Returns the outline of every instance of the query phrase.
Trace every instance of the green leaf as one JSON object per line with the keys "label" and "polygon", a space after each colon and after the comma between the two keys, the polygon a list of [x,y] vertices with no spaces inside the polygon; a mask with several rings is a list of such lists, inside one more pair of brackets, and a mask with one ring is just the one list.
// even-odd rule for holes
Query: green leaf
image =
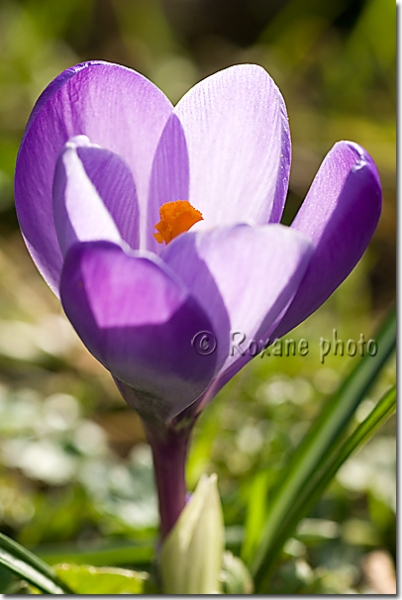
{"label": "green leaf", "polygon": [[268,491],[268,486],[270,482],[269,473],[262,471],[255,476],[248,490],[247,513],[245,524],[245,536],[241,551],[242,559],[249,564],[250,563],[261,536],[261,532],[267,516],[266,499]]}
{"label": "green leaf", "polygon": [[[315,479],[320,481],[319,485],[324,486],[330,481],[340,467],[355,449],[369,439],[375,432],[395,411],[396,407],[396,388],[394,385],[380,400],[365,420],[360,424],[339,449],[334,452],[330,459],[322,468],[320,473]],[[310,487],[315,487],[318,483],[314,483]]]}
{"label": "green leaf", "polygon": [[125,569],[110,567],[96,567],[88,565],[62,564],[54,567],[56,572],[62,580],[66,582],[78,594],[99,594],[103,595],[110,594],[143,594],[149,577],[148,573],[142,572],[137,572]]}
{"label": "green leaf", "polygon": [[[12,593],[12,589],[16,582],[14,575],[10,570],[0,565],[0,596],[3,592],[3,594]],[[18,584],[21,582],[17,582],[17,586]]]}
{"label": "green leaf", "polygon": [[37,557],[14,541],[0,533],[0,563],[18,576],[34,586],[44,593],[49,594],[69,594],[73,593],[55,574],[51,568]]}
{"label": "green leaf", "polygon": [[48,544],[40,546],[35,549],[36,553],[50,565],[65,563],[82,564],[90,564],[96,566],[129,564],[143,567],[151,563],[155,551],[156,539],[153,535],[142,540],[117,541],[119,542],[103,540],[96,549],[86,550],[79,547],[75,544]]}
{"label": "green leaf", "polygon": [[275,559],[287,537],[291,534],[294,522],[290,515],[296,503],[300,504],[300,498],[311,480],[322,466],[340,446],[352,421],[355,410],[380,372],[395,346],[396,338],[395,311],[392,311],[376,338],[379,352],[374,356],[366,355],[344,381],[337,392],[326,405],[318,418],[285,467],[283,478],[272,497],[269,513],[251,568],[257,586],[267,579]]}
{"label": "green leaf", "polygon": [[347,459],[359,446],[363,445],[394,412],[396,408],[396,389],[394,385],[381,399],[369,415],[337,449],[333,453],[321,466],[306,485],[287,516],[286,523],[282,530],[278,532],[277,540],[283,543],[289,536],[288,532],[294,530],[297,524],[306,513],[312,508],[334,476],[338,470]]}

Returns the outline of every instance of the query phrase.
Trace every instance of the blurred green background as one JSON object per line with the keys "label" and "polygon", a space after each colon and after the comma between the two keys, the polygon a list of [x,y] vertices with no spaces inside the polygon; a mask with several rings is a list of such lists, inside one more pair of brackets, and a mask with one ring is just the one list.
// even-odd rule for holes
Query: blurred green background
{"label": "blurred green background", "polygon": [[[203,0],[98,0],[59,2],[52,0],[0,0],[0,530],[55,563],[63,560],[148,567],[156,534],[157,516],[150,455],[138,417],[123,404],[107,372],[86,352],[63,315],[60,306],[38,274],[21,240],[13,204],[13,177],[16,155],[27,118],[40,91],[64,68],[87,59],[103,59],[127,65],[150,77],[174,103],[196,82],[219,69],[244,61],[262,64],[278,83],[287,104],[293,143],[293,159],[288,202],[283,222],[289,223],[305,195],[326,152],[341,138],[356,141],[367,149],[377,164],[383,185],[384,205],[381,221],[369,249],[355,271],[320,310],[287,337],[309,340],[308,356],[255,358],[220,394],[199,419],[187,467],[190,488],[203,472],[218,472],[230,548],[236,554],[262,488],[269,485],[322,406],[358,358],[330,354],[322,365],[319,355],[320,336],[331,340],[334,327],[342,340],[369,338],[395,298],[395,200],[396,6],[389,0]],[[384,593],[393,589],[395,545],[395,423],[390,421],[369,444],[343,467],[321,501],[284,548],[271,593]],[[382,392],[396,379],[393,360],[355,417],[362,421]],[[0,590],[10,581],[6,571],[0,571]]]}

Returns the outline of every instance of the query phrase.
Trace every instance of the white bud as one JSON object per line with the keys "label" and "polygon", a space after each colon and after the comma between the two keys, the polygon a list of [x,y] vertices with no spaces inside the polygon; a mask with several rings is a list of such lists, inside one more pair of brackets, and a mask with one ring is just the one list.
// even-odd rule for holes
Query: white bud
{"label": "white bud", "polygon": [[174,527],[167,537],[162,548],[160,565],[163,589],[163,594],[207,594],[220,593],[219,577],[221,572],[224,547],[224,527],[222,509],[217,484],[217,475],[202,476],[191,498],[183,510]]}

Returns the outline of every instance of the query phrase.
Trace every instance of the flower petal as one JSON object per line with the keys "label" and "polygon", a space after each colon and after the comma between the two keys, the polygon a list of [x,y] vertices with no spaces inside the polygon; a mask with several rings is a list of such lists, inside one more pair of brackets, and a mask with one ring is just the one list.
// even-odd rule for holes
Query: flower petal
{"label": "flower petal", "polygon": [[[306,269],[312,250],[311,243],[305,236],[282,225],[271,225],[259,227],[241,225],[233,227],[218,228],[208,232],[189,232],[177,238],[167,248],[163,255],[163,260],[180,276],[211,320],[218,345],[218,357],[221,344],[225,350],[231,343],[231,349],[220,371],[224,371],[239,359],[239,351],[234,347],[240,338],[233,339],[235,333],[245,337],[245,348],[253,339],[261,350],[262,343],[259,336],[265,332],[289,303],[296,291]],[[224,319],[226,310],[229,317],[229,328]],[[251,359],[254,354],[248,353],[247,358],[242,364]],[[226,337],[231,330],[232,340]]]}
{"label": "flower petal", "polygon": [[102,61],[90,61],[90,63],[86,62],[80,63],[68,68],[61,73],[43,90],[35,104],[28,121],[24,134],[23,139],[25,138],[33,121],[34,121],[37,115],[49,99],[72,77],[81,70],[86,68],[90,65],[92,66],[98,63],[103,64]]}
{"label": "flower petal", "polygon": [[292,329],[314,312],[332,293],[348,275],[362,256],[376,228],[381,213],[381,187],[378,172],[372,159],[363,148],[352,142],[338,142],[329,153],[321,166],[306,198],[291,227],[309,236],[315,246],[315,250],[301,285],[287,312],[281,321],[274,335],[280,337]]}
{"label": "flower petal", "polygon": [[190,157],[190,195],[188,199],[195,208],[201,211],[209,226],[232,224],[249,221],[259,224],[280,220],[287,191],[290,163],[290,138],[285,104],[277,87],[264,69],[255,65],[238,65],[216,73],[202,81],[188,92],[173,110],[179,118],[184,129]]}
{"label": "flower petal", "polygon": [[52,183],[57,159],[65,143],[72,137],[83,134],[88,136],[91,142],[114,152],[123,158],[132,172],[135,181],[140,208],[142,229],[145,235],[146,225],[146,211],[141,208],[146,206],[150,175],[154,153],[163,128],[172,111],[171,104],[161,91],[144,77],[129,69],[116,65],[97,61],[79,65],[59,76],[44,92],[35,108],[21,146],[17,162],[15,186],[16,207],[21,228],[29,249],[40,271],[53,289],[57,291],[62,262],[53,220],[52,199]]}
{"label": "flower petal", "polygon": [[189,164],[186,140],[182,126],[177,116],[172,114],[167,122],[160,139],[156,150],[153,162],[149,189],[146,248],[158,254],[164,249],[154,238],[155,224],[160,220],[159,211],[162,204],[179,200],[188,200],[189,194]]}
{"label": "flower petal", "polygon": [[61,251],[64,256],[72,244],[78,241],[88,241],[105,240],[121,244],[123,239],[134,248],[138,247],[139,238],[138,223],[138,207],[134,182],[130,171],[120,157],[110,151],[91,145],[86,136],[76,136],[66,144],[57,162],[53,187],[53,197],[54,219]]}
{"label": "flower petal", "polygon": [[116,245],[106,242],[89,242],[72,246],[66,256],[61,279],[61,299],[66,313],[87,348],[116,378],[133,389],[134,407],[145,417],[159,418],[164,421],[173,417],[187,407],[204,391],[215,373],[216,355],[203,356],[197,353],[191,342],[197,332],[211,328],[210,320],[178,278],[160,261],[149,256],[127,255]]}

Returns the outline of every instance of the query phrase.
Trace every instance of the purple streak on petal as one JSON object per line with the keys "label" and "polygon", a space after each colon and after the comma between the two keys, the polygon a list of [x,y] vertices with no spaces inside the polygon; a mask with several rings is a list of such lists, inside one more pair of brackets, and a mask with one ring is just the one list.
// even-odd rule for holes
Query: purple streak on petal
{"label": "purple streak on petal", "polygon": [[305,200],[291,227],[308,235],[316,247],[308,269],[293,301],[274,333],[275,337],[280,337],[292,329],[314,312],[332,293],[348,275],[362,256],[376,228],[381,213],[381,187],[378,173],[374,162],[364,149],[352,142],[338,142],[329,153],[321,166]]}
{"label": "purple streak on petal", "polygon": [[[64,256],[72,245],[77,242],[104,240],[114,242],[121,245],[122,239],[119,231],[103,200],[88,176],[83,162],[78,154],[79,150],[94,150],[90,147],[88,138],[84,136],[77,136],[66,144],[56,166],[53,188],[53,198],[54,220],[61,251]],[[103,191],[110,192],[109,186],[103,185]],[[104,172],[105,178],[109,179],[107,173]],[[111,152],[100,150],[101,153],[106,152]],[[109,196],[108,192],[104,195]]]}
{"label": "purple streak on petal", "polygon": [[[208,315],[213,325],[213,331],[218,339],[218,348],[224,339],[225,347],[232,341],[224,337],[235,331],[245,335],[248,341],[255,339],[259,344],[259,336],[269,328],[294,295],[308,264],[313,247],[307,237],[281,225],[273,225],[257,227],[242,225],[217,229],[207,232],[189,232],[177,238],[167,248],[163,255],[163,259],[180,277]],[[223,366],[218,362],[221,373],[238,361],[239,356],[236,351],[232,356],[230,352]],[[222,320],[223,305],[229,317],[229,325]],[[246,362],[252,358],[250,352],[246,358]]]}
{"label": "purple streak on petal", "polygon": [[277,87],[264,69],[255,65],[238,65],[212,75],[191,89],[178,104],[174,111],[182,122],[187,142],[190,160],[190,202],[200,211],[209,225],[230,225],[240,222],[266,223],[271,219],[278,220],[286,196],[290,157],[289,132],[284,102]]}
{"label": "purple streak on petal", "polygon": [[56,161],[65,143],[72,137],[83,134],[88,136],[91,142],[114,152],[123,158],[132,172],[135,181],[140,210],[141,223],[145,236],[148,187],[154,153],[163,128],[172,111],[172,106],[163,93],[144,77],[127,68],[102,62],[94,62],[72,74],[70,70],[63,74],[45,91],[21,145],[16,168],[15,190],[16,206],[21,228],[29,249],[39,269],[52,288],[57,293],[62,261],[53,220],[52,201],[52,185]]}
{"label": "purple streak on petal", "polygon": [[179,279],[163,262],[150,255],[127,255],[116,245],[106,242],[88,242],[71,247],[65,259],[61,280],[61,299],[66,313],[87,348],[115,377],[133,389],[133,405],[143,417],[167,421],[192,403],[206,388],[212,379],[215,369],[216,355],[200,356],[190,342],[197,332],[211,328],[210,320]]}
{"label": "purple streak on petal", "polygon": [[147,238],[146,247],[159,254],[164,248],[154,240],[155,226],[160,220],[159,209],[163,203],[180,200],[189,200],[189,166],[187,146],[182,126],[176,115],[172,114],[164,129],[157,147],[152,167],[151,179],[149,189],[148,212]]}

